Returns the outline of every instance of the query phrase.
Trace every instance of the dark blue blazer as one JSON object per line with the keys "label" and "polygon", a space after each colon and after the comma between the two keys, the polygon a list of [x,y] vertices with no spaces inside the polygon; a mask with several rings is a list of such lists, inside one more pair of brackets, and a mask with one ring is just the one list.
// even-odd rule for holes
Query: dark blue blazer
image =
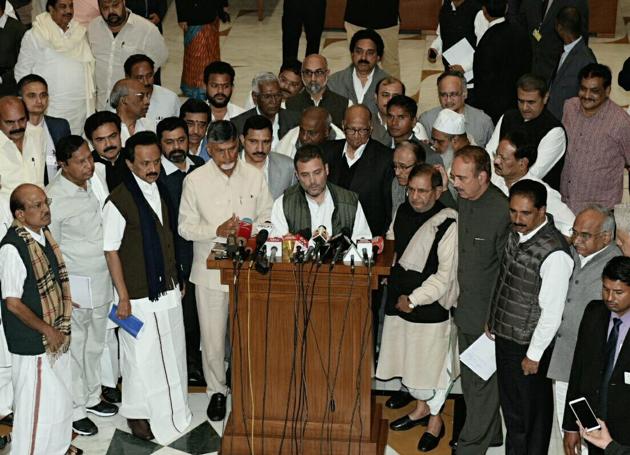
{"label": "dark blue blazer", "polygon": [[54,117],[49,116],[45,115],[44,120],[52,138],[54,144],[56,145],[61,138],[71,135],[69,123],[66,119]]}

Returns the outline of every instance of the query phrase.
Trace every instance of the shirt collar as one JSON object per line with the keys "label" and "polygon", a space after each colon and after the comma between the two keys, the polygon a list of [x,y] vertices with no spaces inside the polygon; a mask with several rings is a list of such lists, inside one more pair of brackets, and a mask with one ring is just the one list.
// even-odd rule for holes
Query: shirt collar
{"label": "shirt collar", "polygon": [[539,226],[532,231],[526,234],[518,233],[519,237],[519,243],[523,243],[529,240],[535,236],[539,231],[541,229],[545,226],[548,222],[547,218],[545,218],[545,221]]}
{"label": "shirt collar", "polygon": [[606,250],[609,245],[606,245],[601,249],[587,256],[583,256],[578,254],[579,260],[580,258],[580,263],[582,267],[585,265],[598,255],[605,250]]}
{"label": "shirt collar", "polygon": [[157,185],[155,182],[151,183],[149,183],[143,180],[138,177],[132,172],[131,173],[138,184],[139,187],[143,193],[143,194],[147,194],[152,195],[156,190],[157,192]]}
{"label": "shirt collar", "polygon": [[6,13],[6,9],[0,17],[0,29],[4,29],[8,19],[8,15]]}
{"label": "shirt collar", "polygon": [[[161,163],[164,169],[166,175],[168,176],[172,174],[176,171],[180,171],[182,170],[169,160],[163,155],[162,155],[161,159]],[[190,168],[194,164],[191,159],[187,155],[186,160],[186,170],[181,172],[188,173]]]}
{"label": "shirt collar", "polygon": [[[59,184],[64,191],[68,194],[72,195],[78,192],[82,192],[86,191],[81,187],[72,182],[64,176],[62,172],[59,172],[58,178],[59,180]],[[88,180],[86,189],[89,190],[91,186],[90,180]]]}
{"label": "shirt collar", "polygon": [[24,226],[24,228],[28,231],[32,238],[40,244],[40,245],[45,246],[46,244],[46,239],[42,229],[40,232],[41,233],[37,233],[28,228],[28,227]]}
{"label": "shirt collar", "polygon": [[611,320],[616,318],[621,319],[623,326],[624,324],[627,328],[630,324],[630,311],[627,311],[623,316],[619,316],[615,313],[614,312],[610,312],[610,316]]}
{"label": "shirt collar", "polygon": [[497,25],[501,23],[505,22],[505,17],[502,17],[495,19],[489,23],[488,28],[493,27],[491,26]]}
{"label": "shirt collar", "polygon": [[564,53],[567,54],[579,43],[582,38],[581,35],[579,38],[572,42],[564,45]]}
{"label": "shirt collar", "polygon": [[[275,116],[274,118],[273,125],[274,127],[279,124],[278,123],[279,120],[280,110]],[[257,115],[265,116],[260,112],[258,106],[255,107]]]}
{"label": "shirt collar", "polygon": [[[351,160],[354,162],[358,161],[361,158],[367,144],[367,141],[366,143],[362,145],[356,150],[354,154],[354,158]],[[346,140],[343,150],[342,155],[342,156],[348,158],[347,151],[348,145]]]}

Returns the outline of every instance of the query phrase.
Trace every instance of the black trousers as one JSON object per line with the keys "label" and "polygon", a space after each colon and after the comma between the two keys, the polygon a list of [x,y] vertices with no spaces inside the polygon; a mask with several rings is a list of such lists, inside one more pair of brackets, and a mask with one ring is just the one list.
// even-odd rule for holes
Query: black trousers
{"label": "black trousers", "polygon": [[506,440],[506,455],[536,455],[548,453],[553,419],[554,403],[552,385],[552,381],[546,377],[553,346],[548,347],[540,360],[538,371],[535,375],[524,375],[521,365],[529,346],[520,344],[496,337],[496,358],[500,405],[502,409],[507,431]]}
{"label": "black trousers", "polygon": [[298,56],[299,41],[303,28],[306,35],[307,44],[305,56],[319,53],[320,42],[324,24],[326,7],[326,0],[284,0],[282,22],[282,35],[283,63],[285,63],[297,60]]}
{"label": "black trousers", "polygon": [[202,368],[200,346],[200,332],[195,293],[195,285],[186,279],[186,291],[182,301],[183,317],[184,323],[185,335],[187,358],[187,362],[189,369],[193,368],[196,370],[201,371]]}

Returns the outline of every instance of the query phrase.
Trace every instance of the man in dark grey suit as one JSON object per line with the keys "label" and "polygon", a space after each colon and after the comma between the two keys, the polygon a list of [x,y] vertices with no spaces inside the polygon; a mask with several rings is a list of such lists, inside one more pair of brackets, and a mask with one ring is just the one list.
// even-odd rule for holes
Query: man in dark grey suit
{"label": "man in dark grey suit", "polygon": [[328,81],[328,88],[332,91],[349,99],[355,104],[363,104],[369,108],[373,115],[377,115],[378,111],[375,98],[376,86],[379,81],[389,75],[378,66],[384,52],[384,42],[378,33],[370,29],[364,29],[354,34],[350,42],[350,48],[352,63],[346,68],[331,75]]}
{"label": "man in dark grey suit", "polygon": [[568,6],[560,10],[556,19],[556,31],[564,43],[564,50],[561,55],[552,80],[547,108],[558,120],[562,120],[564,103],[567,99],[577,96],[579,88],[579,80],[578,75],[581,69],[591,63],[597,63],[597,59],[582,37],[582,20],[579,10],[574,7]]}
{"label": "man in dark grey suit", "polygon": [[563,43],[555,30],[555,19],[559,11],[566,6],[572,6],[578,9],[582,18],[580,34],[585,42],[588,42],[589,9],[588,0],[523,0],[520,11],[519,19],[528,32],[532,47],[533,58],[531,71],[549,82],[557,65],[560,56],[563,50]]}
{"label": "man in dark grey suit", "polygon": [[243,132],[240,136],[240,140],[243,150],[242,158],[248,163],[260,169],[264,174],[271,193],[274,200],[278,198],[286,189],[294,183],[294,175],[293,160],[286,156],[271,151],[272,135],[272,123],[265,117],[260,115],[256,115],[247,119],[243,128]]}
{"label": "man in dark grey suit", "polygon": [[246,120],[255,115],[261,115],[269,119],[272,124],[272,147],[275,147],[285,134],[292,128],[298,125],[300,115],[298,113],[281,108],[282,98],[282,94],[277,77],[273,73],[267,72],[256,74],[252,82],[252,97],[256,107],[242,113],[231,120],[236,127],[238,134],[242,134]]}
{"label": "man in dark grey suit", "polygon": [[[497,278],[510,224],[507,197],[490,182],[491,171],[489,155],[482,147],[466,146],[456,152],[450,172],[453,185],[458,195],[459,226],[458,247],[459,260],[458,275],[460,290],[455,319],[458,330],[458,341],[460,354],[483,334],[490,308],[492,292]],[[502,446],[503,439],[499,407],[498,387],[495,374],[485,382],[464,364],[460,362],[462,387],[466,404],[466,419],[457,443],[457,455],[476,455],[485,453],[489,446]]]}

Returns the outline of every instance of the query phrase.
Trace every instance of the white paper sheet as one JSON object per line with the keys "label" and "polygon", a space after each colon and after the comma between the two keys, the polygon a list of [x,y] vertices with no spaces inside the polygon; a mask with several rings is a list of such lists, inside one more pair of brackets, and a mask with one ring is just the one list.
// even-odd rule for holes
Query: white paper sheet
{"label": "white paper sheet", "polygon": [[496,372],[495,342],[483,333],[478,339],[463,352],[460,355],[460,360],[469,368],[474,372],[482,379],[486,381]]}
{"label": "white paper sheet", "polygon": [[72,298],[73,303],[77,304],[81,309],[92,309],[93,307],[91,283],[91,277],[69,274],[69,282],[71,290]]}
{"label": "white paper sheet", "polygon": [[[465,68],[472,68],[473,64],[474,56],[475,51],[466,38],[462,38],[461,40],[443,52],[444,59],[451,65],[460,65]],[[473,78],[473,71],[471,70],[465,73],[466,80],[469,81]]]}

